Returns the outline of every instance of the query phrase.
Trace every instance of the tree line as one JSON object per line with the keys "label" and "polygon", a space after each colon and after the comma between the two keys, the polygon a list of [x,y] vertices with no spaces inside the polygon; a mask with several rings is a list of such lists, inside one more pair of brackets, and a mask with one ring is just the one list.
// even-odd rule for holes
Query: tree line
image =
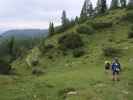
{"label": "tree line", "polygon": [[109,10],[117,9],[120,8],[124,8],[129,7],[133,8],[133,0],[112,0],[110,6],[107,5],[107,0],[97,0],[97,2],[96,7],[94,7],[91,0],[85,0],[83,5],[82,8],[81,12],[80,17],[75,16],[77,17],[76,18],[71,20],[68,19],[70,18],[68,18],[65,10],[63,10],[61,20],[62,25],[61,25],[59,30],[57,32],[56,29],[54,26],[54,23],[52,22],[50,22],[49,29],[49,36],[55,35],[53,34],[55,33],[62,32],[71,27],[75,25],[75,24],[82,23],[88,19],[88,18],[92,18],[100,14],[104,14],[105,13]]}

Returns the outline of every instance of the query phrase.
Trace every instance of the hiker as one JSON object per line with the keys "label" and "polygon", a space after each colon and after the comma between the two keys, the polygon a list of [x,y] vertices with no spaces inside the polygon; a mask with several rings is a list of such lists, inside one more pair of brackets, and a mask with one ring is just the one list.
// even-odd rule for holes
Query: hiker
{"label": "hiker", "polygon": [[111,65],[112,64],[108,61],[105,61],[105,72],[108,73],[110,69]]}
{"label": "hiker", "polygon": [[115,81],[119,81],[120,79],[119,80],[119,75],[121,70],[121,66],[117,57],[116,56],[113,60],[112,65],[112,76],[113,74],[112,80]]}

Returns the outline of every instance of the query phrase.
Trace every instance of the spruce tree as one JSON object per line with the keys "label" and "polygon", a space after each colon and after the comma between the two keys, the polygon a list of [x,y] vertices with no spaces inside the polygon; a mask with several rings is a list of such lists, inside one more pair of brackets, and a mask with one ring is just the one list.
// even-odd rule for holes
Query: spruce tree
{"label": "spruce tree", "polygon": [[88,17],[93,16],[94,12],[92,2],[89,0],[85,0],[84,4],[81,11],[80,18],[82,21],[85,21]]}
{"label": "spruce tree", "polygon": [[126,5],[127,1],[125,0],[120,0],[121,7],[126,7]]}
{"label": "spruce tree", "polygon": [[49,27],[49,36],[55,35],[54,34],[54,26],[53,22],[50,22]]}
{"label": "spruce tree", "polygon": [[96,9],[97,13],[105,13],[107,9],[107,7],[106,0],[99,0],[97,1],[97,5]]}
{"label": "spruce tree", "polygon": [[61,19],[62,21],[62,27],[65,28],[69,25],[69,19],[67,17],[66,12],[67,11],[63,10]]}
{"label": "spruce tree", "polygon": [[76,16],[75,21],[76,24],[79,24],[79,20],[78,16]]}
{"label": "spruce tree", "polygon": [[107,9],[107,7],[106,0],[101,0],[101,13],[105,13]]}
{"label": "spruce tree", "polygon": [[87,9],[86,4],[86,0],[85,1],[81,11],[80,18],[85,19],[87,18]]}
{"label": "spruce tree", "polygon": [[101,10],[101,0],[98,0],[97,3],[96,9],[96,13],[99,13]]}
{"label": "spruce tree", "polygon": [[88,7],[87,14],[88,12],[89,16],[93,16],[94,15],[94,11],[93,7],[92,2],[90,2]]}
{"label": "spruce tree", "polygon": [[112,0],[111,4],[110,9],[115,9],[119,7],[119,1],[117,0]]}

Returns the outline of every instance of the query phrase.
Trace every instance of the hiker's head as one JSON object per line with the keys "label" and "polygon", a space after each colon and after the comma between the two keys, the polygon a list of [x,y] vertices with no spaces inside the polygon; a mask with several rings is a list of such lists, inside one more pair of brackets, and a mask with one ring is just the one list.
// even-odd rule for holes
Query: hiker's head
{"label": "hiker's head", "polygon": [[105,64],[110,64],[110,61],[105,61]]}
{"label": "hiker's head", "polygon": [[119,62],[119,61],[118,57],[114,57],[113,62]]}

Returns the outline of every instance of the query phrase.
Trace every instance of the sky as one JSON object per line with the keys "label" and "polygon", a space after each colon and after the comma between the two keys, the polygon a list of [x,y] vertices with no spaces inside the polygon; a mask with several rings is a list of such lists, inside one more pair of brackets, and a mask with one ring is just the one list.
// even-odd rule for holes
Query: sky
{"label": "sky", "polygon": [[[84,0],[0,0],[0,30],[11,29],[21,29],[34,28],[47,29],[49,25],[49,22],[52,21],[56,24],[54,25],[59,25],[61,20],[60,20],[61,18],[62,10],[66,10],[67,14],[67,15],[69,18],[70,19],[76,17],[74,16],[79,16],[80,14],[81,9],[84,2]],[[97,0],[92,0],[94,5],[95,5]],[[107,0],[108,3],[111,0]]]}

